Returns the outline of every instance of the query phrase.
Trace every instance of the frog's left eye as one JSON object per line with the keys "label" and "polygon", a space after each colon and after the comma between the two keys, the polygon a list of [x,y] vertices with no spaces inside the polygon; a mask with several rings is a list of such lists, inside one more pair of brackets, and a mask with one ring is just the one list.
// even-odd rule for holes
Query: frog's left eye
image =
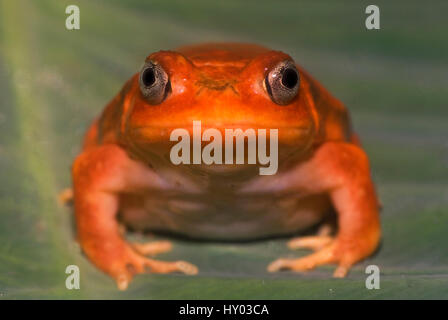
{"label": "frog's left eye", "polygon": [[274,103],[281,105],[285,105],[291,102],[297,95],[300,83],[299,73],[297,69],[292,61],[284,61],[275,66],[268,74],[265,79],[264,84],[267,92],[271,98]]}
{"label": "frog's left eye", "polygon": [[142,94],[150,104],[155,105],[159,104],[164,101],[171,89],[171,87],[168,74],[166,73],[160,65],[152,62],[147,62],[145,64],[140,72],[139,82],[140,88]]}

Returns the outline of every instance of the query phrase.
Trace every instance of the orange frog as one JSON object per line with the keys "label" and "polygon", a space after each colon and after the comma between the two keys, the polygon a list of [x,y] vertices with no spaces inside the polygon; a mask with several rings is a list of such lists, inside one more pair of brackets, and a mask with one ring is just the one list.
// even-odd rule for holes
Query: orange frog
{"label": "orange frog", "polygon": [[[81,153],[73,163],[74,200],[78,240],[87,257],[100,269],[115,279],[119,289],[126,289],[133,275],[144,272],[159,273],[181,272],[196,275],[197,267],[185,261],[165,262],[146,257],[171,249],[170,241],[162,241],[144,244],[126,242],[121,231],[121,224],[136,230],[165,231],[195,238],[223,240],[243,240],[282,235],[291,235],[325,221],[332,215],[336,217],[337,229],[335,233],[321,232],[314,236],[294,238],[288,244],[290,248],[308,248],[314,250],[312,254],[296,259],[277,259],[266,268],[271,272],[281,270],[306,271],[325,264],[337,264],[334,277],[344,277],[352,265],[373,253],[380,240],[379,206],[370,174],[368,159],[351,127],[349,115],[345,107],[285,53],[250,44],[204,44],[179,48],[175,51],[159,51],[148,56],[142,69],[129,80],[88,130]],[[170,150],[176,142],[170,140],[170,133],[178,127],[192,132],[192,121],[201,121],[202,128],[214,128],[222,133],[226,128],[255,129],[278,129],[278,171],[272,175],[260,175],[257,164],[172,164]]]}

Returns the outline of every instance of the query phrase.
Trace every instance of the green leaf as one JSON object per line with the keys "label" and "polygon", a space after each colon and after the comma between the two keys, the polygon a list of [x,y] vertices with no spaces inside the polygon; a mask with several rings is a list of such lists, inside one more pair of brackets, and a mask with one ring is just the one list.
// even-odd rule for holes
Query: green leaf
{"label": "green leaf", "polygon": [[[9,299],[59,298],[63,299],[100,298],[175,299],[331,299],[448,298],[448,150],[447,99],[448,75],[446,30],[448,26],[444,14],[448,10],[446,1],[434,1],[431,6],[416,5],[405,1],[376,1],[381,10],[381,31],[367,31],[364,26],[366,1],[224,1],[104,1],[4,1],[0,9],[0,298]],[[277,257],[296,257],[306,255],[306,251],[289,251],[285,244],[288,239],[274,239],[244,243],[192,242],[173,238],[174,250],[159,257],[166,260],[184,259],[196,264],[201,271],[197,276],[169,275],[138,275],[125,292],[119,292],[111,279],[99,271],[82,255],[74,237],[72,208],[57,205],[58,191],[70,186],[70,165],[80,149],[80,142],[87,127],[131,75],[136,72],[149,52],[173,48],[184,44],[207,41],[236,41],[257,42],[289,53],[350,108],[355,127],[371,159],[372,170],[383,205],[382,217],[383,243],[377,254],[356,265],[346,279],[331,279],[333,267],[327,266],[305,274],[286,272],[272,274],[266,273],[266,266]],[[65,30],[65,7],[70,4],[78,4],[81,11],[81,30]],[[371,264],[379,265],[381,272],[381,290],[366,290],[364,269]],[[72,264],[79,265],[81,272],[81,290],[65,289],[65,267]],[[131,238],[144,241],[152,237],[130,234]]]}

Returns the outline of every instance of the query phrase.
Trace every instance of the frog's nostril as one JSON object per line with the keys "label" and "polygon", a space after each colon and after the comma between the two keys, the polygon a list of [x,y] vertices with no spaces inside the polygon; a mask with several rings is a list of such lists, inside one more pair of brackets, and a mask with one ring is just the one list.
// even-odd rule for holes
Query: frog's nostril
{"label": "frog's nostril", "polygon": [[215,79],[206,77],[202,77],[201,79],[196,82],[196,84],[198,87],[210,89],[211,90],[222,91],[230,87],[233,91],[234,90],[233,86],[236,82],[235,80],[221,79]]}

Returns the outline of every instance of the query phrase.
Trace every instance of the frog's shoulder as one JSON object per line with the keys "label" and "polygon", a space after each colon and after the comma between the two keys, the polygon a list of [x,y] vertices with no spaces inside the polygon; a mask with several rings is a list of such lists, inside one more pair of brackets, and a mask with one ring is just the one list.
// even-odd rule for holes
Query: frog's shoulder
{"label": "frog's shoulder", "polygon": [[126,109],[126,99],[130,96],[129,93],[132,89],[137,75],[135,75],[127,81],[119,92],[104,108],[100,116],[95,119],[89,128],[84,138],[83,145],[83,149],[103,144],[112,143],[118,143],[123,121],[123,117],[125,117]]}
{"label": "frog's shoulder", "polygon": [[308,89],[314,104],[318,120],[318,132],[316,142],[317,144],[327,141],[351,141],[353,136],[352,126],[349,112],[342,102],[336,98],[316,80],[305,70],[299,66],[298,66],[301,77],[305,78],[309,85]]}

